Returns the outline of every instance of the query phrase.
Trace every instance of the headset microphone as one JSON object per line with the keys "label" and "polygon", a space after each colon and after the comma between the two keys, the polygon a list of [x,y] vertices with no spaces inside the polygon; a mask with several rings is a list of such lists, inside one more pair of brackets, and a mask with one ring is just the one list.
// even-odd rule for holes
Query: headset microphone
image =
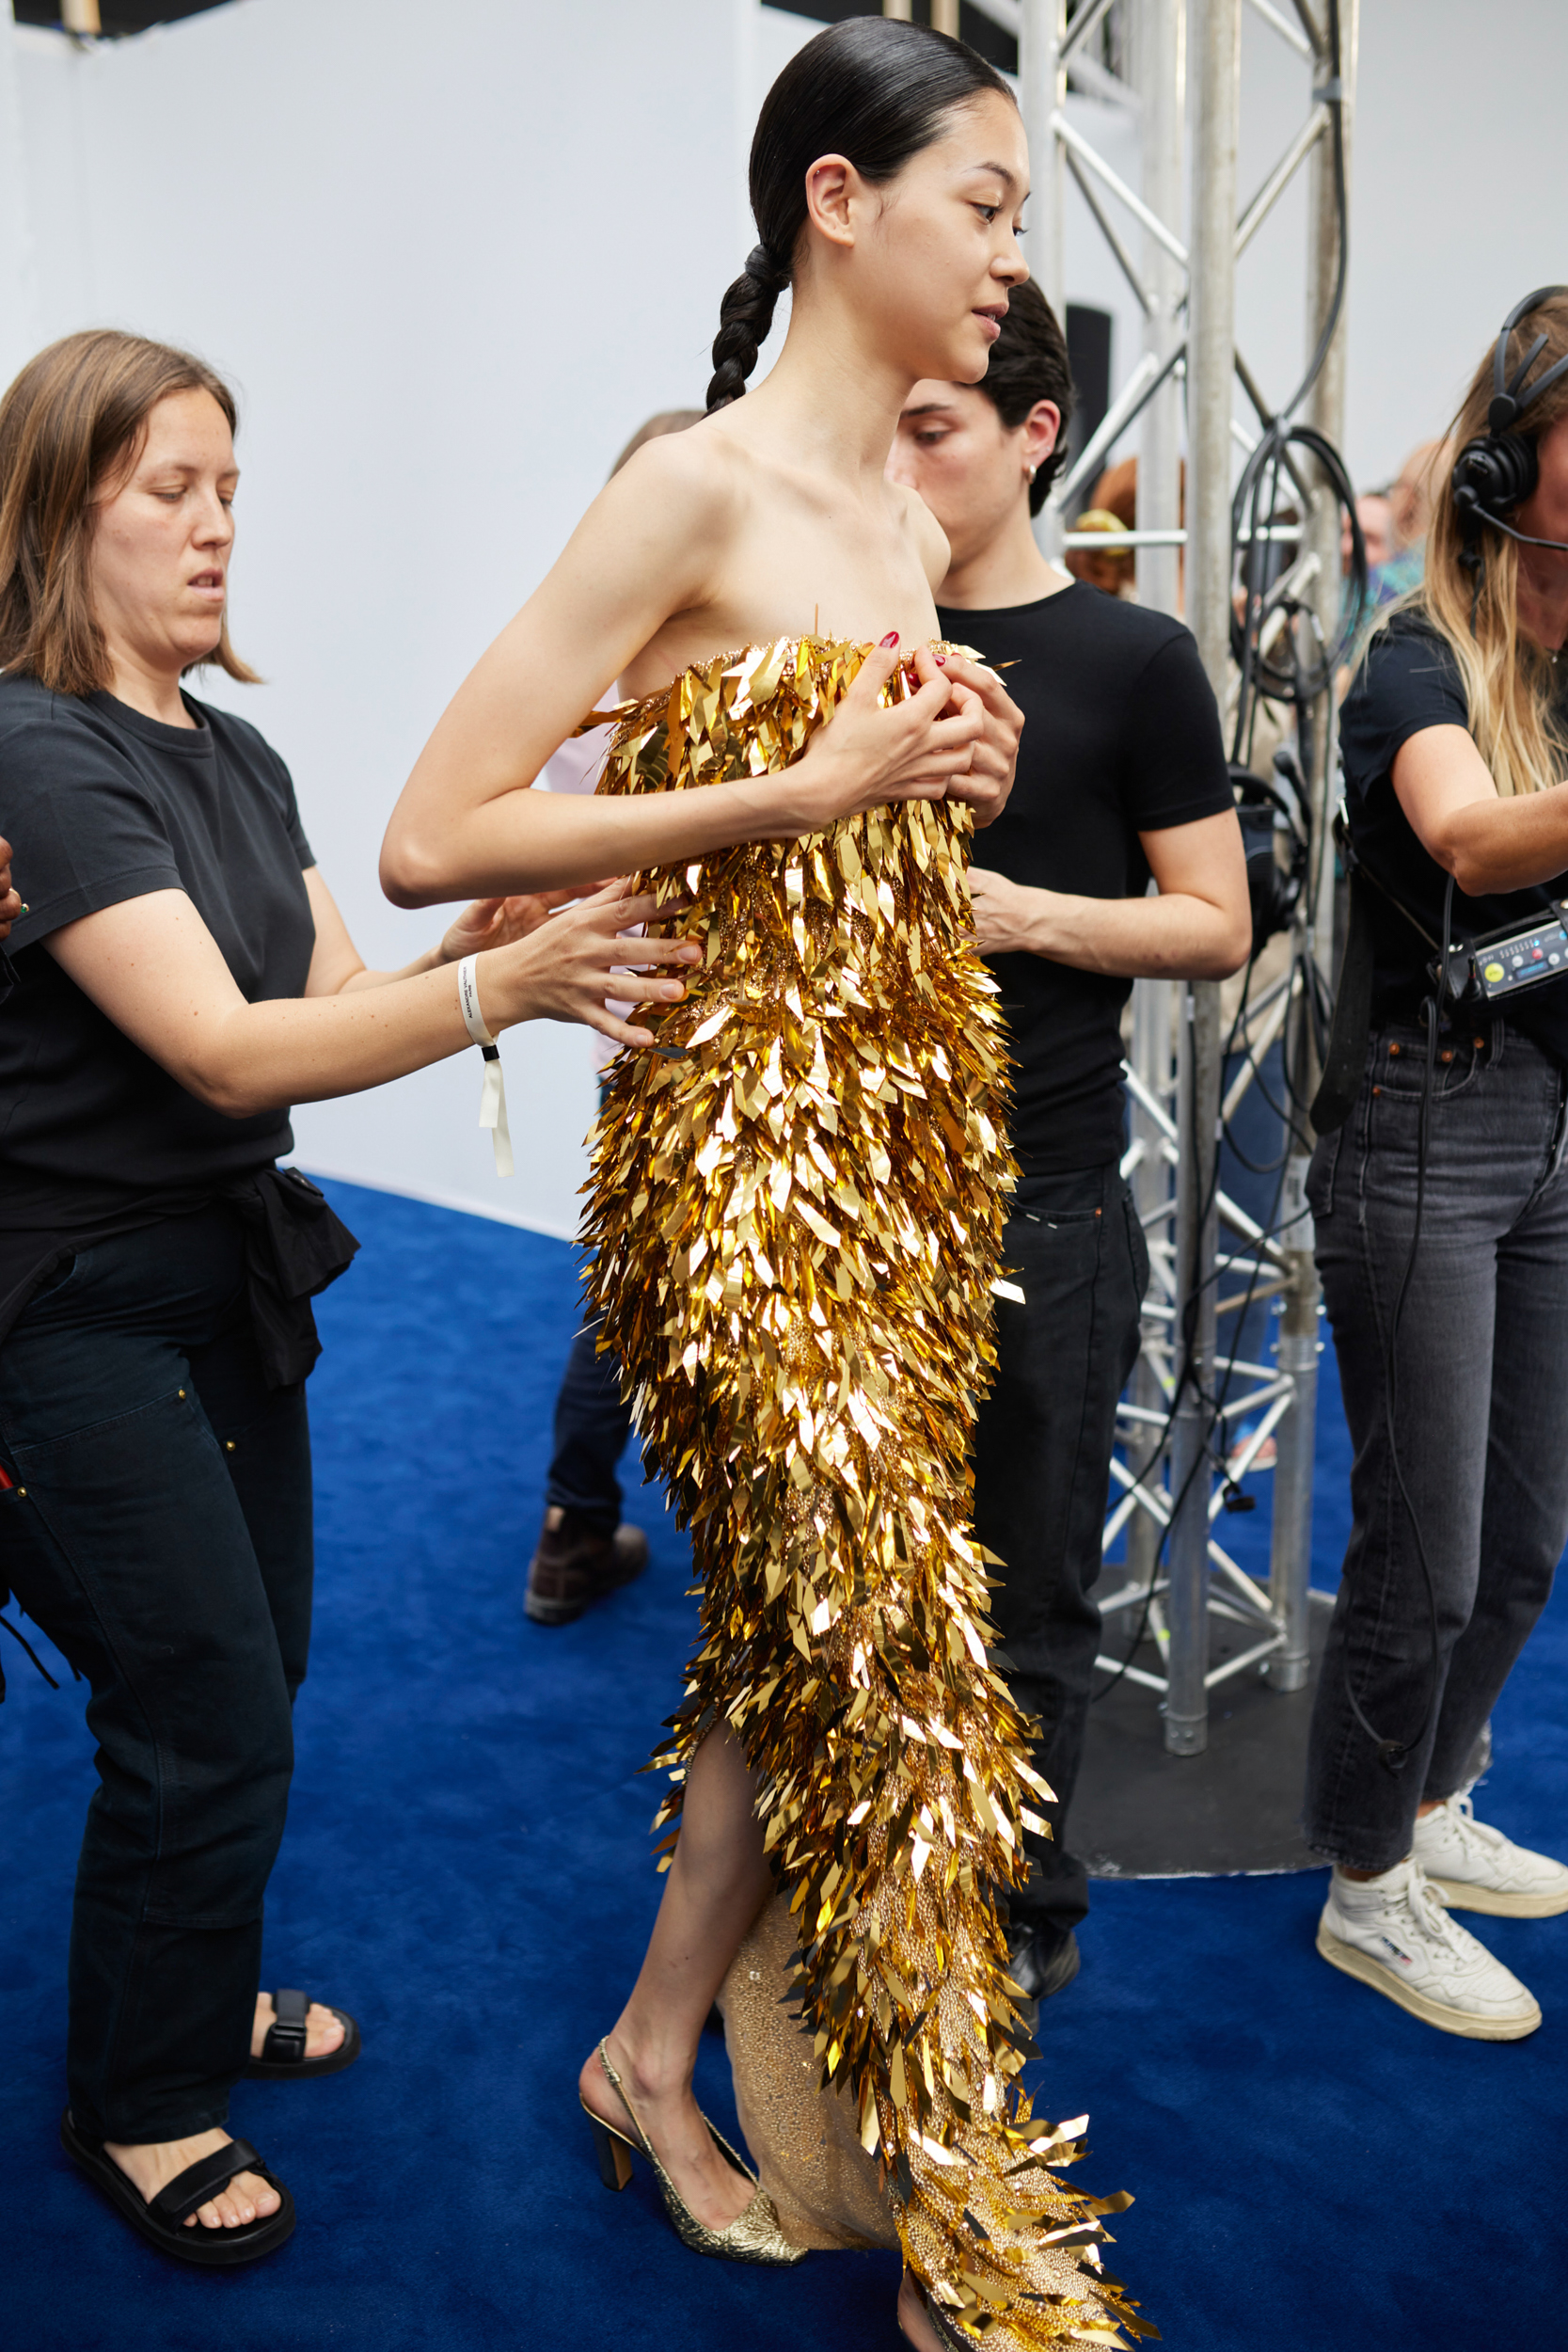
{"label": "headset microphone", "polygon": [[1568,356],[1560,358],[1531,385],[1525,381],[1548,342],[1547,336],[1538,333],[1510,378],[1507,374],[1509,340],[1520,321],[1552,294],[1568,294],[1568,286],[1549,285],[1531,292],[1510,312],[1499,334],[1494,355],[1494,393],[1488,408],[1488,431],[1469,441],[1460,453],[1450,478],[1451,497],[1466,545],[1461,562],[1478,575],[1483,562],[1482,535],[1491,527],[1519,544],[1568,553],[1568,543],[1529,536],[1504,519],[1535,490],[1540,473],[1535,438],[1518,427],[1528,410],[1549,388],[1568,373]]}

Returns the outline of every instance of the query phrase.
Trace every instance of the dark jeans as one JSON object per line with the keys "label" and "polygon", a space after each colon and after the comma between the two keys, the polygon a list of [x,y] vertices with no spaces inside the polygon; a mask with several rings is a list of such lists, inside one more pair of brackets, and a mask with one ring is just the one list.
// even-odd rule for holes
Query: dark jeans
{"label": "dark jeans", "polygon": [[[1350,1867],[1380,1872],[1410,1852],[1417,1804],[1454,1794],[1504,1683],[1546,1599],[1568,1533],[1568,1176],[1562,1168],[1564,1073],[1515,1031],[1489,1015],[1444,1035],[1432,1108],[1420,1246],[1399,1331],[1396,1372],[1398,1460],[1418,1519],[1436,1592],[1439,1645],[1433,1661],[1430,1610],[1409,1515],[1398,1491],[1386,1419],[1385,1342],[1413,1234],[1424,1039],[1402,1026],[1374,1035],[1359,1098],[1345,1126],[1317,1145],[1308,1188],[1353,1448],[1353,1527],[1314,1708],[1308,1762],[1306,1831],[1314,1850]],[[1432,1692],[1429,1727],[1397,1776],[1385,1768],[1349,1705],[1347,1679],[1379,1736],[1413,1741]]]}
{"label": "dark jeans", "polygon": [[73,2115],[83,2132],[134,2144],[187,2136],[226,2122],[230,2088],[246,2064],[260,1970],[263,1894],[282,1834],[293,1762],[291,1701],[307,1670],[312,1573],[310,1459],[304,1389],[266,1390],[245,1307],[243,1231],[234,1211],[218,1206],[85,1248],[19,1321],[0,1354],[0,1447],[19,1491],[0,1498],[4,1575],[22,1607],[87,1680],[100,1785],[90,1802],[77,1875],[70,1959],[69,2090]]}
{"label": "dark jeans", "polygon": [[554,1452],[546,1479],[546,1504],[568,1508],[609,1534],[619,1524],[623,1498],[616,1470],[631,1431],[630,1407],[622,1402],[616,1357],[595,1350],[601,1322],[596,1318],[574,1337],[557,1400],[554,1422]]}
{"label": "dark jeans", "polygon": [[1137,1356],[1141,1302],[1148,1279],[1148,1253],[1126,1186],[1115,1163],[1103,1168],[1025,1181],[1015,1196],[1003,1252],[1025,1301],[997,1300],[997,1377],[979,1411],[975,1436],[975,1524],[979,1539],[1006,1564],[991,1604],[1013,1698],[1040,1726],[1032,1761],[1054,1792],[1054,1803],[1038,1808],[1053,1826],[1052,1839],[1023,1833],[1032,1866],[1029,1885],[1006,1898],[1014,1923],[1069,1929],[1088,1908],[1086,1871],[1065,1844],[1065,1825],[1081,1762],[1101,1617],[1092,1593],[1099,1575],[1117,1401]]}
{"label": "dark jeans", "polygon": [[[623,1496],[616,1470],[632,1428],[630,1408],[621,1398],[618,1362],[612,1355],[599,1355],[596,1346],[602,1320],[594,1317],[574,1338],[558,1395],[554,1422],[554,1451],[546,1480],[546,1506],[567,1508],[609,1534],[620,1524]],[[609,1100],[606,1080],[600,1076],[599,1109],[602,1117]]]}

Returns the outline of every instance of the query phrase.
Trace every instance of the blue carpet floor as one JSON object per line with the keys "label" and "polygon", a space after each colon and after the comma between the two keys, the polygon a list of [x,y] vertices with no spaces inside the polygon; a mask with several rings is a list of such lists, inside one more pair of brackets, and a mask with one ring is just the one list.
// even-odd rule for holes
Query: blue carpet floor
{"label": "blue carpet floor", "polygon": [[[520,1615],[521,1574],[537,1527],[554,1382],[576,1315],[570,1254],[562,1245],[400,1200],[333,1187],[365,1251],[321,1308],[327,1352],[312,1385],[322,1544],[316,1663],[298,1708],[299,1763],[289,1835],[269,1901],[267,1980],[301,1983],[358,2013],[367,2053],[352,2072],[314,2086],[241,2085],[233,2120],[293,2185],[302,2219],[291,2246],[253,2272],[190,2275],[142,2247],[64,2163],[54,2136],[63,2090],[62,1989],[72,1859],[92,1767],[74,1687],[52,1694],[13,1650],[0,1732],[0,2343],[7,2352],[485,2352],[496,2346],[649,2347],[649,2352],[895,2352],[895,2257],[816,2255],[791,2274],[758,2273],[689,2256],[663,2223],[644,2180],[618,2201],[601,2190],[573,2094],[578,2062],[616,2012],[658,1899],[646,1841],[656,1786],[639,1772],[672,1705],[692,1620],[682,1544],[649,1495],[638,1507],[655,1540],[646,1579],[575,1627],[545,1632]],[[1042,2104],[1054,2116],[1090,2109],[1093,2184],[1134,2190],[1114,2263],[1181,2352],[1483,2352],[1561,2344],[1568,2273],[1561,2209],[1568,1921],[1486,1923],[1485,1938],[1538,1992],[1546,2024],[1528,2043],[1495,2047],[1440,2037],[1322,1964],[1310,1945],[1323,1883],[1306,1876],[1097,1885],[1082,1978],[1048,2010]],[[1514,1835],[1552,1849],[1563,1846],[1568,1604],[1559,1598],[1505,1696],[1485,1810]],[[1323,1411],[1319,1571],[1333,1575],[1344,1532],[1344,1435],[1329,1380]],[[722,2126],[733,2118],[721,2046],[706,2043],[699,2091]]]}

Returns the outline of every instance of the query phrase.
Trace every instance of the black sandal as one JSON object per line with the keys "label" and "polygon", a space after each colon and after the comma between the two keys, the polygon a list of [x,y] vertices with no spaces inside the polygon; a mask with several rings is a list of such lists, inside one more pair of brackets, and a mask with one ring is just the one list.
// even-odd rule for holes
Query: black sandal
{"label": "black sandal", "polygon": [[251,2077],[282,2078],[325,2075],[352,2065],[361,2053],[361,2037],[356,2019],[338,2008],[330,2012],[344,2026],[344,2040],[336,2051],[313,2059],[306,2056],[309,1998],[302,1990],[281,1987],[274,1996],[275,2021],[268,2030],[261,2057],[249,2059],[245,2072]]}
{"label": "black sandal", "polygon": [[[94,2145],[79,2132],[68,2108],[61,2120],[60,2139],[66,2153],[139,2234],[172,2258],[197,2265],[221,2267],[245,2265],[275,2251],[293,2234],[297,2217],[293,2198],[245,2139],[235,2139],[181,2172],[149,2202],[100,2143]],[[281,2201],[278,2213],[235,2229],[187,2228],[184,2221],[241,2172],[255,2173],[276,2190]]]}

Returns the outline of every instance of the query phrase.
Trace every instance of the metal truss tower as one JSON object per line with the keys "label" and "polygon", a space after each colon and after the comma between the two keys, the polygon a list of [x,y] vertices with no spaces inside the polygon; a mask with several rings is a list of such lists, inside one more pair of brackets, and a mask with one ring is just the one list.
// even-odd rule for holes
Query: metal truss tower
{"label": "metal truss tower", "polygon": [[[1136,299],[1145,322],[1142,357],[1040,517],[1044,547],[1137,548],[1140,599],[1187,619],[1223,713],[1235,694],[1233,471],[1275,418],[1235,342],[1235,264],[1298,171],[1309,172],[1309,236],[1304,269],[1307,348],[1315,350],[1335,311],[1342,233],[1333,132],[1348,159],[1360,0],[1338,0],[1338,73],[1335,76],[1330,0],[974,0],[1020,40],[1019,87],[1033,164],[1031,266],[1060,316],[1065,306],[1064,216],[1067,180],[1074,182]],[[1101,1606],[1123,1648],[1152,1632],[1163,1671],[1108,1657],[1100,1662],[1161,1695],[1167,1752],[1194,1756],[1207,1745],[1210,1693],[1227,1677],[1261,1670],[1278,1691],[1299,1690],[1307,1678],[1310,1541],[1320,1297],[1306,1197],[1306,1115],[1283,1121],[1280,1204],[1266,1229],[1218,1186],[1219,1136],[1277,1044],[1294,1103],[1310,1099],[1315,1076],[1312,992],[1333,958],[1333,871],[1327,818],[1336,755],[1332,681],[1297,727],[1313,866],[1296,906],[1288,970],[1243,1006],[1226,1048],[1219,983],[1137,982],[1129,1068],[1132,1136],[1124,1165],[1148,1240],[1153,1268],[1140,1361],[1123,1403],[1105,1550],[1125,1536],[1128,1572]],[[1265,530],[1291,558],[1269,589],[1262,618],[1264,646],[1289,629],[1332,646],[1340,627],[1339,504],[1313,461],[1287,462],[1296,498],[1294,518]],[[1305,102],[1302,126],[1247,202],[1237,204],[1242,7],[1246,4],[1302,60]],[[1275,1454],[1270,1573],[1265,1586],[1230,1559],[1214,1532],[1227,1491]],[[1136,528],[1076,535],[1067,526],[1112,447],[1137,422],[1140,434]],[[1067,118],[1068,82],[1137,111],[1143,186],[1132,190]],[[1343,434],[1345,323],[1342,310],[1307,398],[1307,420],[1337,446]],[[1280,1304],[1275,1361],[1246,1361],[1239,1341],[1245,1309],[1262,1298]],[[1217,1615],[1245,1629],[1240,1653],[1211,1666],[1211,1620]],[[1130,81],[1106,61],[1102,30],[1116,8],[1117,63],[1132,56]]]}

